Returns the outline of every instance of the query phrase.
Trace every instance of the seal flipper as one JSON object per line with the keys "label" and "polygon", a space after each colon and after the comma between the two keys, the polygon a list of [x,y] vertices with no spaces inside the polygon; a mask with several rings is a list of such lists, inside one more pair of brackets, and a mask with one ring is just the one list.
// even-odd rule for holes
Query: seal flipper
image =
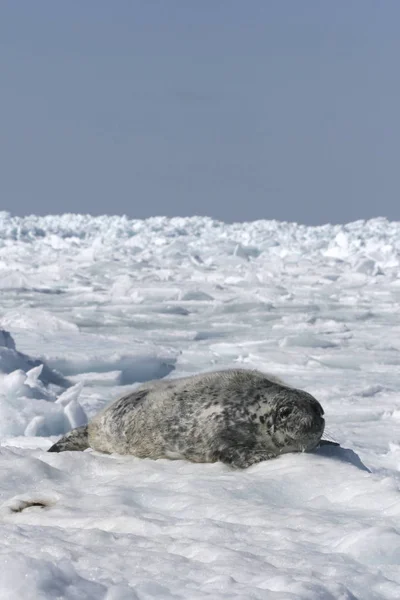
{"label": "seal flipper", "polygon": [[48,452],[78,451],[82,451],[90,447],[88,437],[88,426],[86,425],[74,429],[68,433],[52,446],[49,448]]}

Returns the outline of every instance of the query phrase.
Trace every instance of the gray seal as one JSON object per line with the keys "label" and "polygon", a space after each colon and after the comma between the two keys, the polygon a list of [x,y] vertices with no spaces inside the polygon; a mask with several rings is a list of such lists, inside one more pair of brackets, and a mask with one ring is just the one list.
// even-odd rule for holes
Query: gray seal
{"label": "gray seal", "polygon": [[70,432],[51,447],[49,451],[84,450],[89,447],[100,452],[126,454],[154,459],[166,458],[175,459],[185,459],[195,462],[212,462],[221,461],[235,468],[246,468],[253,464],[270,459],[284,453],[310,451],[319,446],[325,425],[322,406],[311,394],[288,386],[275,377],[256,371],[238,369],[206,373],[178,379],[152,381],[144,384],[113,402],[92,419],[87,426],[80,427]]}

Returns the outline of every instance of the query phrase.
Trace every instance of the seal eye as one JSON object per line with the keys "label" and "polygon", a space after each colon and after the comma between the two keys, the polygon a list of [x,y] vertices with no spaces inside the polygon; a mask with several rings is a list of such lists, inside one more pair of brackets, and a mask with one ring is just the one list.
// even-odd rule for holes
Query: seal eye
{"label": "seal eye", "polygon": [[292,411],[291,410],[289,407],[285,407],[279,410],[279,416],[284,419],[287,419],[290,415]]}

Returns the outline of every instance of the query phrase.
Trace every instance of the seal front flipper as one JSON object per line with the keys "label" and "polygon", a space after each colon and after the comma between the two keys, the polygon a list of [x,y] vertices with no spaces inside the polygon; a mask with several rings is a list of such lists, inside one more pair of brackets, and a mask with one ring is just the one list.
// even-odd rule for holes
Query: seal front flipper
{"label": "seal front flipper", "polygon": [[277,456],[261,447],[260,448],[234,447],[225,447],[215,454],[215,459],[224,463],[235,469],[244,469],[256,464],[276,457]]}
{"label": "seal front flipper", "polygon": [[82,451],[90,447],[88,439],[88,426],[86,425],[74,429],[68,433],[52,446],[49,448],[48,452],[78,451]]}

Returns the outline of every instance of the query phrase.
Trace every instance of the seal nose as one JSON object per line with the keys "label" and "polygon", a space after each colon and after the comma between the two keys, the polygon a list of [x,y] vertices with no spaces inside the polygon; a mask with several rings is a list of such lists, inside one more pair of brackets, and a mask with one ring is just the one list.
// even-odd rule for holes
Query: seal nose
{"label": "seal nose", "polygon": [[322,435],[325,425],[325,420],[323,416],[322,415],[323,413],[315,407],[312,408],[314,408],[313,413],[309,418],[309,431],[313,433],[321,432],[321,436]]}
{"label": "seal nose", "polygon": [[321,428],[323,429],[325,425],[324,412],[324,411],[321,405],[317,401],[312,405],[313,409],[314,416],[313,423],[313,428],[317,429],[317,430]]}
{"label": "seal nose", "polygon": [[318,416],[314,421],[314,429],[317,431],[321,431],[321,436],[323,432],[325,427],[325,420],[322,416]]}
{"label": "seal nose", "polygon": [[319,403],[320,402],[315,401],[312,405],[314,413],[319,416],[321,417],[324,415],[324,411],[322,407]]}

